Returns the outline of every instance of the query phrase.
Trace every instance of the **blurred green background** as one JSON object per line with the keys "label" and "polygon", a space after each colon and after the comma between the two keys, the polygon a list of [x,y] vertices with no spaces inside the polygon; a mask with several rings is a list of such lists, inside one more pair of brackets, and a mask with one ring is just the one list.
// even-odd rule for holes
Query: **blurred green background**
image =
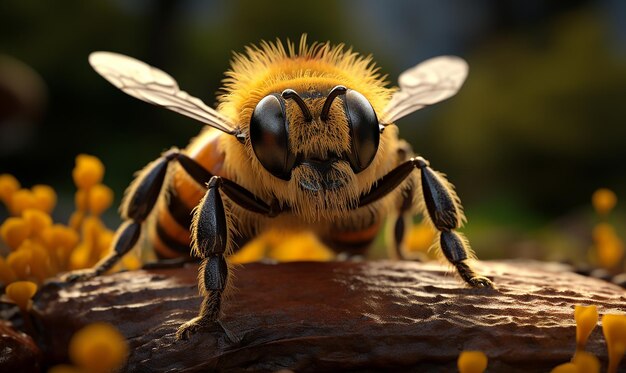
{"label": "blurred green background", "polygon": [[[115,189],[118,202],[133,173],[170,146],[184,147],[200,128],[195,122],[128,97],[103,80],[88,66],[87,55],[94,50],[110,50],[133,56],[171,73],[184,89],[212,105],[233,51],[241,51],[245,45],[275,38],[298,40],[302,33],[308,33],[310,40],[342,42],[362,53],[372,55],[392,83],[402,71],[427,58],[443,54],[460,55],[470,63],[470,75],[457,97],[400,120],[400,133],[437,169],[447,174],[461,196],[469,222],[465,230],[481,258],[526,257],[558,259],[583,255],[591,241],[590,230],[595,218],[589,201],[592,192],[600,186],[612,188],[620,198],[626,184],[626,124],[626,3],[618,0],[590,1],[507,1],[493,0],[387,1],[211,1],[191,0],[95,1],[73,0],[59,1],[5,0],[0,3],[0,173],[13,173],[25,186],[42,183],[54,186],[62,199],[55,213],[58,220],[66,220],[73,207],[71,172],[76,154],[87,153],[100,157],[107,167],[105,183]],[[619,208],[612,218],[619,228],[626,225]],[[105,218],[112,227],[119,221],[113,210]]]}

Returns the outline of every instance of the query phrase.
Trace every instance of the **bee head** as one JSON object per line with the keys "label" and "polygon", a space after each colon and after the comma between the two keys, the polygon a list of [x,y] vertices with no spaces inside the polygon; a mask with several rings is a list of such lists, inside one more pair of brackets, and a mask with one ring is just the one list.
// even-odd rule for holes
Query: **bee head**
{"label": "bee head", "polygon": [[252,114],[250,124],[250,141],[255,155],[263,167],[274,176],[286,181],[291,180],[296,168],[300,168],[302,177],[298,181],[302,188],[314,192],[339,188],[347,181],[341,177],[342,163],[348,165],[353,174],[358,174],[367,168],[372,162],[378,150],[381,129],[375,112],[369,101],[357,91],[338,85],[331,89],[327,95],[313,93],[306,95],[307,102],[294,90],[288,89],[279,94],[271,94],[263,98],[256,106]]}

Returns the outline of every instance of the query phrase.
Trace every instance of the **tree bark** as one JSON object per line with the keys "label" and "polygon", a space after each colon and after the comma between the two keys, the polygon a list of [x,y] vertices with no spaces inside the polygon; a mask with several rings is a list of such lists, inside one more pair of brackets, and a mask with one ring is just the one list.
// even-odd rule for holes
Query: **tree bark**
{"label": "tree bark", "polygon": [[[375,261],[371,262],[344,262],[264,264],[249,264],[237,269],[232,281],[235,288],[223,303],[223,324],[241,340],[232,341],[217,329],[203,330],[186,341],[176,341],[174,335],[179,325],[196,315],[200,304],[197,288],[197,265],[188,265],[184,268],[143,270],[114,274],[75,284],[52,283],[43,287],[34,301],[33,314],[40,333],[38,340],[48,363],[67,361],[67,345],[72,333],[87,324],[101,320],[115,325],[129,341],[131,353],[125,370],[133,372],[258,371],[292,370],[296,372],[389,370],[443,372],[455,371],[457,357],[462,350],[481,350],[489,357],[488,372],[544,372],[570,360],[575,350],[575,327],[573,308],[575,304],[597,305],[600,313],[624,313],[626,309],[626,291],[612,284],[572,273],[562,266],[536,262],[477,262],[477,268],[496,283],[498,290],[466,288],[445,266],[412,262]],[[607,351],[601,331],[597,326],[586,347],[606,364]]]}

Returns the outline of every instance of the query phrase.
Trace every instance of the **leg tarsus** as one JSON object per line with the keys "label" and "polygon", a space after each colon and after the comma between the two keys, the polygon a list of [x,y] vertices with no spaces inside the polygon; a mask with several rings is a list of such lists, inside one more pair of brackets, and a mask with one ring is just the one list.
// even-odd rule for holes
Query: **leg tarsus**
{"label": "leg tarsus", "polygon": [[448,261],[455,266],[460,277],[470,286],[476,288],[493,288],[494,284],[491,280],[474,272],[467,262],[472,256],[467,240],[460,234],[453,231],[461,225],[463,219],[461,209],[457,206],[458,200],[451,187],[442,176],[431,169],[427,160],[420,157],[412,158],[420,169],[421,173],[422,194],[429,217],[435,227],[440,231],[439,246]]}
{"label": "leg tarsus", "polygon": [[474,288],[496,288],[492,281],[488,278],[484,276],[477,275],[465,261],[462,261],[454,264],[461,278],[469,285]]}

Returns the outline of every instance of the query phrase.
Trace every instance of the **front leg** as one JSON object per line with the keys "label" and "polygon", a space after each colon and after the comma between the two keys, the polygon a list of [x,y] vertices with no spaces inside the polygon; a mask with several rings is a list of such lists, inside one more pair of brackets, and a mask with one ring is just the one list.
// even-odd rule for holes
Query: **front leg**
{"label": "front leg", "polygon": [[191,229],[192,247],[192,255],[202,259],[199,271],[199,289],[204,298],[198,315],[181,326],[176,333],[177,339],[188,339],[190,335],[203,328],[216,326],[224,332],[231,340],[235,341],[236,337],[223,327],[219,320],[223,293],[227,290],[229,268],[224,256],[232,251],[230,247],[233,243],[229,235],[230,222],[228,219],[221,195],[221,191],[233,202],[247,210],[268,217],[274,217],[286,210],[275,201],[270,204],[265,203],[243,187],[227,179],[217,176],[213,176],[207,185],[208,189],[195,212]]}
{"label": "front leg", "polygon": [[472,258],[471,250],[467,241],[461,234],[454,231],[462,224],[462,214],[460,210],[460,202],[444,178],[431,169],[428,162],[420,156],[408,160],[398,166],[377,181],[375,186],[367,193],[360,196],[358,207],[363,207],[384,197],[397,187],[417,168],[421,170],[421,195],[429,217],[434,226],[440,231],[438,243],[444,255],[449,262],[454,265],[461,278],[472,287],[494,287],[493,283],[485,277],[478,275],[470,266],[467,260]]}
{"label": "front leg", "polygon": [[487,278],[476,273],[470,266],[468,262],[473,256],[467,239],[454,230],[461,226],[463,218],[460,209],[460,202],[451,187],[442,176],[431,169],[428,162],[420,157],[416,157],[416,163],[421,172],[422,196],[429,216],[433,224],[440,232],[439,245],[446,259],[455,266],[460,277],[468,284],[473,287],[483,287],[494,288],[493,283]]}
{"label": "front leg", "polygon": [[198,316],[188,321],[179,328],[176,334],[178,339],[186,339],[198,330],[216,324],[220,314],[222,295],[227,285],[229,269],[225,259],[225,254],[228,247],[228,223],[224,206],[219,189],[222,183],[222,178],[215,176],[208,182],[208,190],[195,213],[191,229],[192,237],[192,255],[202,258],[199,276],[199,289],[204,298]]}

